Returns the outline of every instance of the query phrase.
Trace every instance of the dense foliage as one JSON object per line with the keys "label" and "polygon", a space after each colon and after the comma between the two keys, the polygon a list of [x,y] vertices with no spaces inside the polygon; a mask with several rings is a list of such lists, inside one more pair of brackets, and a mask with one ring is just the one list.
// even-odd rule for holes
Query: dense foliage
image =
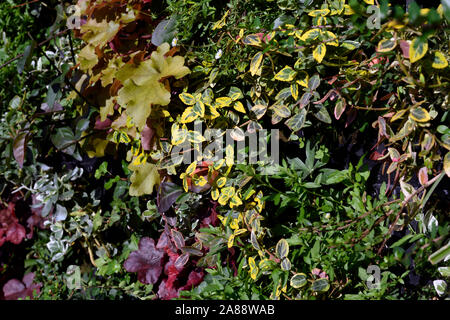
{"label": "dense foliage", "polygon": [[[444,299],[449,297],[449,188],[450,166],[449,89],[450,1],[425,9],[413,1],[407,8],[384,1],[326,0],[197,0],[79,0],[74,7],[51,0],[26,3],[10,0],[0,4],[0,24],[2,28],[1,70],[0,183],[0,298],[81,299]],[[256,152],[247,144],[257,132],[260,138]]]}

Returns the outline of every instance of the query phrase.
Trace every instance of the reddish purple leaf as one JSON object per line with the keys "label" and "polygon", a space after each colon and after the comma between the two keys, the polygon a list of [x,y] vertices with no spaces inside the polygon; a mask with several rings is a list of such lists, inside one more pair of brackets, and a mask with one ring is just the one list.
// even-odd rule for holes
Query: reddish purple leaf
{"label": "reddish purple leaf", "polygon": [[3,287],[3,291],[5,300],[11,300],[24,299],[27,297],[33,298],[33,290],[38,294],[40,293],[40,288],[43,287],[41,283],[33,284],[35,274],[31,272],[23,276],[22,282],[16,279],[12,279],[7,282]]}
{"label": "reddish purple leaf", "polygon": [[151,149],[151,142],[153,137],[155,133],[154,129],[151,127],[149,121],[147,121],[141,133],[141,142],[142,148],[146,151],[150,151]]}
{"label": "reddish purple leaf", "polygon": [[141,283],[148,284],[155,284],[158,280],[162,272],[162,262],[164,258],[164,252],[161,250],[156,248],[155,245],[154,240],[148,237],[145,237],[140,240],[139,245],[139,250],[131,253],[128,258],[124,263],[124,268],[129,272],[138,272],[138,279]]}
{"label": "reddish purple leaf", "polygon": [[16,245],[21,243],[24,238],[25,238],[26,232],[24,227],[18,223],[10,224],[6,232],[6,240]]}

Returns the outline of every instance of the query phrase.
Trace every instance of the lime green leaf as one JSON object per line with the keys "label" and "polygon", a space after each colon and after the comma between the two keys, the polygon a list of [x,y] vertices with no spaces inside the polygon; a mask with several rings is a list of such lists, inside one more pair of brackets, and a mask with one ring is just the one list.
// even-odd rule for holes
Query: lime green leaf
{"label": "lime green leaf", "polygon": [[419,107],[417,107],[410,110],[410,118],[417,122],[423,123],[426,122],[430,121],[431,118],[428,112],[428,111],[423,108]]}
{"label": "lime green leaf", "polygon": [[419,60],[424,57],[428,49],[428,44],[427,40],[422,38],[423,37],[417,37],[411,42],[409,50],[410,62],[413,63]]}
{"label": "lime green leaf", "polygon": [[263,58],[263,53],[261,52],[259,52],[255,54],[251,61],[250,66],[250,72],[252,76],[253,76],[259,73],[259,72]]}
{"label": "lime green leaf", "polygon": [[321,63],[326,54],[326,48],[325,44],[321,43],[313,50],[313,56],[315,60],[319,63]]}
{"label": "lime green leaf", "polygon": [[446,58],[442,52],[438,51],[437,51],[435,52],[434,53],[432,67],[436,69],[443,69],[447,67],[448,66],[448,62]]}
{"label": "lime green leaf", "polygon": [[297,74],[298,73],[291,68],[292,67],[286,66],[276,74],[274,78],[276,79],[276,80],[289,82],[293,80]]}
{"label": "lime green leaf", "polygon": [[151,194],[155,185],[159,184],[160,176],[158,172],[157,167],[153,164],[147,162],[138,166],[131,164],[127,167],[133,172],[130,179],[131,183],[130,187],[129,192],[131,196],[141,196],[145,194]]}

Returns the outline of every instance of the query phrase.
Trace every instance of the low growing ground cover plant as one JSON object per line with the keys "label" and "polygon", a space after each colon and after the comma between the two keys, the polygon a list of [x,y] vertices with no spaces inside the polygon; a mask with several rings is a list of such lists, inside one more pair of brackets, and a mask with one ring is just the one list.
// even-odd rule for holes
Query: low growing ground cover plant
{"label": "low growing ground cover plant", "polygon": [[[386,1],[323,0],[223,1],[80,0],[69,6],[53,0],[25,5],[11,0],[1,5],[15,14],[8,16],[21,26],[42,23],[42,16],[51,14],[52,24],[17,37],[10,51],[1,51],[2,75],[14,74],[10,90],[2,91],[0,203],[0,283],[3,299],[315,299],[448,299],[450,136],[448,125],[449,90],[448,61],[450,6],[447,0],[427,9],[414,2],[408,5],[391,5]],[[3,42],[9,42],[11,32],[6,18]],[[30,42],[26,48],[21,47],[24,36]]]}

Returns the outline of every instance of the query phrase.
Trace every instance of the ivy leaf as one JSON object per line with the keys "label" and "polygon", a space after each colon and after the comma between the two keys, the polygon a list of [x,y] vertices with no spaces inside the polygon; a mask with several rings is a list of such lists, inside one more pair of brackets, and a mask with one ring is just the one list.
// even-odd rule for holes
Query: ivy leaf
{"label": "ivy leaf", "polygon": [[129,272],[137,272],[139,281],[144,284],[155,284],[158,280],[161,274],[163,269],[162,264],[164,256],[164,251],[156,248],[154,240],[148,237],[143,237],[139,242],[139,247],[138,251],[132,252],[124,263],[124,268]]}
{"label": "ivy leaf", "polygon": [[422,38],[423,37],[416,37],[416,38],[412,40],[409,50],[410,62],[413,63],[419,60],[424,57],[428,49],[428,44],[427,40]]}
{"label": "ivy leaf", "polygon": [[132,196],[141,196],[145,194],[151,194],[155,185],[159,184],[160,178],[157,168],[154,164],[148,163],[147,162],[140,165],[134,165],[132,162],[128,167],[133,173],[130,179],[131,183],[129,193]]}

